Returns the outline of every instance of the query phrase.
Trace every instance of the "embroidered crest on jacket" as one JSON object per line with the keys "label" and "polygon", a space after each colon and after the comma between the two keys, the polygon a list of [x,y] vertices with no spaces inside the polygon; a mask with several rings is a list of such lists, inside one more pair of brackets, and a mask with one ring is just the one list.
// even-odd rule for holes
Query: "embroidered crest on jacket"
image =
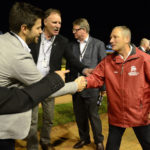
{"label": "embroidered crest on jacket", "polygon": [[136,66],[131,66],[131,71],[127,74],[130,76],[136,76],[140,73],[135,70],[137,70]]}

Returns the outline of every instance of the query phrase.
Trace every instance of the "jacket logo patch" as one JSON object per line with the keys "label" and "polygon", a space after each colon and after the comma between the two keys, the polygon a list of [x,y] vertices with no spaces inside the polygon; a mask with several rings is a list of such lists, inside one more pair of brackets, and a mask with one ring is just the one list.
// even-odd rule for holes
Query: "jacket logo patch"
{"label": "jacket logo patch", "polygon": [[128,73],[129,76],[136,76],[140,73],[136,71],[136,66],[131,66],[131,72]]}

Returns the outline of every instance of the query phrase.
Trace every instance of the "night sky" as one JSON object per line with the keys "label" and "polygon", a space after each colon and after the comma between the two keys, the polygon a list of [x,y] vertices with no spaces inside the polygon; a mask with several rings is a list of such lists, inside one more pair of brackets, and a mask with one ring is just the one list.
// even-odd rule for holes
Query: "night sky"
{"label": "night sky", "polygon": [[[62,0],[63,1],[41,0],[25,0],[25,1],[35,5],[45,10],[49,8],[55,8],[60,10],[62,14],[62,27],[60,33],[61,34],[71,39],[73,38],[72,29],[72,22],[76,19],[82,17],[86,18],[89,21],[91,30],[90,35],[104,41],[105,45],[109,43],[109,36],[111,32],[112,28],[118,25],[124,25],[128,26],[131,30],[132,36],[132,43],[133,43],[138,46],[140,41],[143,37],[150,39],[150,5],[148,0],[146,1],[141,1],[130,4],[131,0],[129,1],[122,1],[120,0],[120,2],[113,0],[113,3],[111,0],[107,0],[103,1],[94,0],[90,2],[83,0],[77,1],[79,0],[72,0],[68,1]],[[1,4],[0,9],[0,18],[1,22],[0,26],[0,30],[4,32],[8,31],[8,13],[10,8],[14,2],[14,0],[3,0],[3,4]]]}

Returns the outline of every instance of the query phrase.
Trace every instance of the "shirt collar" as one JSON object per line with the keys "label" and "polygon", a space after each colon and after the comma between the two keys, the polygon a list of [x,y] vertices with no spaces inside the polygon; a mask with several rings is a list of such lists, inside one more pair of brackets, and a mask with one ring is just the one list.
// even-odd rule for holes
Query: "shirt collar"
{"label": "shirt collar", "polygon": [[[87,43],[89,39],[89,34],[88,36],[84,41],[83,43]],[[76,40],[79,42],[80,44],[80,40]]]}
{"label": "shirt collar", "polygon": [[141,49],[145,52],[144,46],[143,48],[141,45]]}
{"label": "shirt collar", "polygon": [[44,32],[42,32],[41,37],[42,40],[44,41],[48,41],[53,42],[54,41],[56,36],[52,36],[49,40],[47,40],[45,35]]}
{"label": "shirt collar", "polygon": [[87,43],[89,39],[89,34],[88,37],[83,41],[86,43]]}
{"label": "shirt collar", "polygon": [[31,50],[23,39],[15,33],[13,32],[12,32],[17,38],[21,43],[24,49],[30,53],[31,51]]}
{"label": "shirt collar", "polygon": [[128,58],[128,55],[129,57],[132,51],[133,47],[133,46],[130,45],[130,51],[128,53],[127,57],[124,59],[123,56],[119,54],[121,58],[125,60],[124,61]]}

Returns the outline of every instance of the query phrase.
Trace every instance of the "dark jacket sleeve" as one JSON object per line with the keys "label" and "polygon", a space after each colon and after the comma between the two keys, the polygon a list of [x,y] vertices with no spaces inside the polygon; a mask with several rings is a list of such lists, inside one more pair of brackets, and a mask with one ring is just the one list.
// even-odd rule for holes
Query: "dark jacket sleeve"
{"label": "dark jacket sleeve", "polygon": [[64,83],[60,77],[55,73],[51,73],[49,74],[41,80],[40,81],[22,89],[14,88],[9,89],[5,87],[0,87],[1,94],[0,95],[0,115],[5,114],[10,114],[24,112],[34,107],[35,106],[50,95],[64,86]]}
{"label": "dark jacket sleeve", "polygon": [[83,69],[86,68],[87,68],[87,66],[80,62],[74,55],[72,51],[72,42],[69,42],[66,44],[65,57],[68,63],[82,74]]}

